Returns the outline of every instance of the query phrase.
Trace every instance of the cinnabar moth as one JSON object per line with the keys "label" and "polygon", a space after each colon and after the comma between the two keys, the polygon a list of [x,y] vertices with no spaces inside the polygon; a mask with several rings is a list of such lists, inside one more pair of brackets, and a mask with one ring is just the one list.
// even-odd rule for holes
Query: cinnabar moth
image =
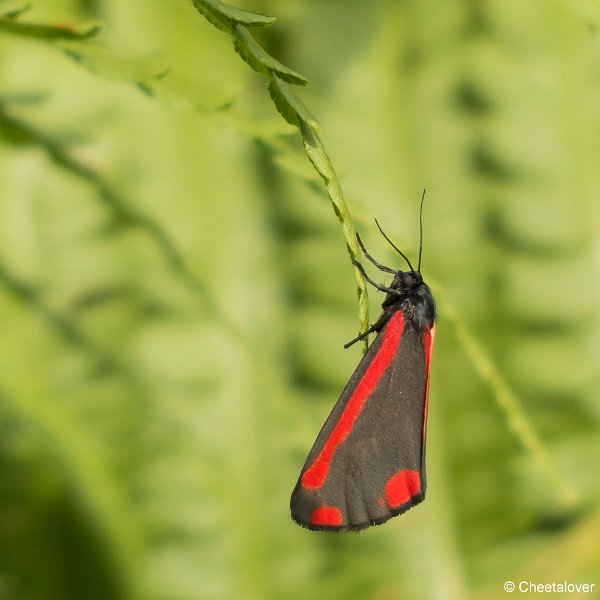
{"label": "cinnabar moth", "polygon": [[379,333],[351,377],[320,432],[309,454],[291,497],[292,520],[311,530],[361,530],[372,525],[381,524],[424,500],[426,488],[425,455],[428,391],[432,350],[434,341],[436,312],[434,299],[420,272],[422,249],[422,197],[420,215],[420,244],[418,268],[414,269],[408,259],[391,241],[377,223],[382,234],[408,263],[409,271],[396,270],[378,263],[367,251],[357,233],[357,239],[366,257],[380,270],[395,275],[389,287],[378,284],[369,277],[360,262],[354,261],[369,283],[387,295],[382,305],[383,314],[368,330],[346,344],[345,349],[374,331]]}

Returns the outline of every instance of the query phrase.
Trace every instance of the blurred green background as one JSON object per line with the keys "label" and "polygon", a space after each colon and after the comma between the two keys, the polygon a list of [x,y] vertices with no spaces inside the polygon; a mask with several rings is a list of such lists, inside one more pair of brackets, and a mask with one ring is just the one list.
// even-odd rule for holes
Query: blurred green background
{"label": "blurred green background", "polygon": [[[299,134],[277,114],[262,79],[235,54],[229,37],[209,24],[188,0],[38,0],[27,13],[0,18],[0,600],[41,600],[476,599],[504,598],[504,581],[595,583],[600,588],[599,374],[600,1],[506,0],[502,2],[419,0],[239,0],[238,6],[279,17],[274,27],[254,32],[257,40],[272,55],[311,80],[298,93],[317,119],[357,227],[374,255],[388,264],[404,266],[374,228],[375,216],[411,258],[418,252],[418,201],[426,186],[423,273],[437,297],[440,313],[430,400],[427,501],[407,514],[361,534],[318,534],[301,529],[289,519],[289,496],[307,452],[362,351],[341,347],[358,332],[356,284],[339,223],[316,173],[304,155]],[[105,25],[98,36],[81,41],[52,26],[69,23],[84,35],[97,20]],[[0,14],[16,11],[26,3],[0,0]],[[382,295],[370,290],[371,320],[376,318]]]}

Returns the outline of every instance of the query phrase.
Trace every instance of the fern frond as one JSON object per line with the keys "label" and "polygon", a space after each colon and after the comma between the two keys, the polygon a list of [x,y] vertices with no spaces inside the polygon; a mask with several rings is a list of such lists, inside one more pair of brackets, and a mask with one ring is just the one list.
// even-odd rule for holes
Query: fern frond
{"label": "fern frond", "polygon": [[[311,163],[324,182],[335,212],[342,225],[343,233],[351,260],[360,260],[360,249],[356,240],[356,232],[338,179],[329,157],[317,132],[318,125],[316,120],[292,90],[284,84],[306,85],[307,81],[303,76],[288,68],[265,52],[251,35],[247,28],[256,24],[242,21],[236,17],[237,9],[214,0],[192,0],[193,4],[204,17],[217,28],[231,35],[235,50],[248,65],[267,79],[270,95],[278,111],[287,122],[298,128],[302,137],[304,148]],[[362,333],[369,327],[367,286],[362,273],[355,267],[355,274],[358,290],[359,318]],[[362,345],[365,352],[368,343],[365,338]]]}

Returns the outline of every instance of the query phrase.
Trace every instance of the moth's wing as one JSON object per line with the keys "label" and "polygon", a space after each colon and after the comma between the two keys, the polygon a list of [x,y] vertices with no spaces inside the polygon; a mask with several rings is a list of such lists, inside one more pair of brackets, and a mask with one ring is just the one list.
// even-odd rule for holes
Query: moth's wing
{"label": "moth's wing", "polygon": [[358,530],[383,522],[422,501],[425,493],[425,448],[426,403],[433,329],[420,333],[405,320],[403,312],[399,310],[389,320],[353,374],[320,432],[303,468],[291,498],[292,518],[302,526],[317,530]]}

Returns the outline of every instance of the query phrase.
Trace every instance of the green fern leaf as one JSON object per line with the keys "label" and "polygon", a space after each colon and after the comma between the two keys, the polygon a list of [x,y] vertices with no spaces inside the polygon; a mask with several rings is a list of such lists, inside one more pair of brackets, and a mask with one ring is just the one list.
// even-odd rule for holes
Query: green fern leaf
{"label": "green fern leaf", "polygon": [[205,17],[208,21],[218,29],[227,33],[232,33],[233,25],[231,21],[222,13],[217,10],[210,7],[206,1],[200,0],[192,0],[193,4],[201,15]]}
{"label": "green fern leaf", "polygon": [[241,25],[235,25],[234,30],[234,45],[235,49],[245,62],[254,70],[266,77],[272,72],[281,79],[289,83],[300,85],[306,85],[309,81],[298,73],[290,69],[272,57],[257,44],[245,27]]}
{"label": "green fern leaf", "polygon": [[318,128],[318,123],[302,101],[286,83],[274,77],[270,78],[268,86],[271,97],[278,111],[285,120],[292,125],[300,128],[302,121],[307,123],[314,128]]}
{"label": "green fern leaf", "polygon": [[249,26],[260,27],[265,27],[269,26],[275,22],[276,18],[244,10],[224,3],[217,0],[199,0],[194,4],[204,4],[209,6],[215,11],[225,16],[233,22]]}
{"label": "green fern leaf", "polygon": [[0,17],[0,31],[30,38],[47,41],[71,40],[76,40],[80,41],[87,40],[97,35],[103,27],[99,24],[95,23],[88,25],[51,25],[19,22],[12,18]]}

